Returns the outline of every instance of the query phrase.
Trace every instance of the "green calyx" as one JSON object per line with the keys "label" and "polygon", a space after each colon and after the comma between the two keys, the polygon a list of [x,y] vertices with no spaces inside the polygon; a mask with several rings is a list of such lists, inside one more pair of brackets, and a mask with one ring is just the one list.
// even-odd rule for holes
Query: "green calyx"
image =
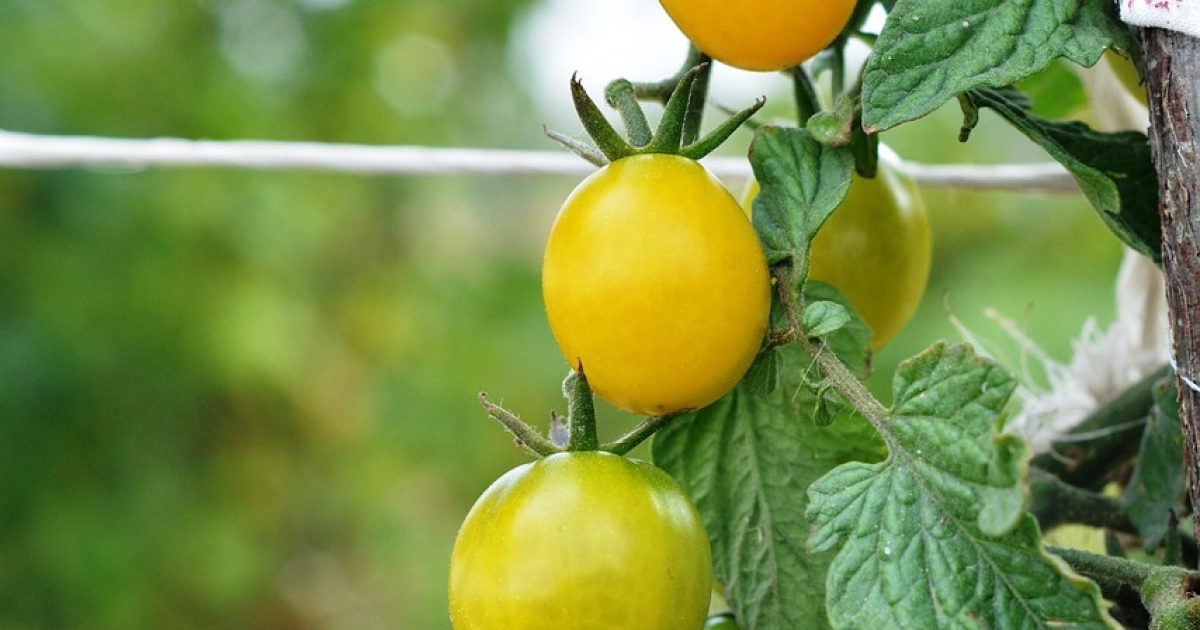
{"label": "green calyx", "polygon": [[539,457],[566,452],[604,451],[623,456],[653,435],[679,414],[652,417],[648,418],[614,441],[600,444],[597,434],[595,420],[594,397],[581,366],[579,370],[572,370],[563,381],[563,392],[568,404],[568,411],[565,427],[552,412],[549,438],[503,407],[491,402],[486,394],[480,393],[479,400],[489,416],[500,423],[514,438],[518,446]]}
{"label": "green calyx", "polygon": [[595,425],[595,417],[593,396],[581,365],[579,370],[570,372],[563,383],[563,391],[568,403],[568,440],[564,448],[568,451],[593,451],[599,449],[599,442]]}
{"label": "green calyx", "polygon": [[699,124],[699,112],[703,108],[710,65],[705,61],[680,74],[666,102],[657,128],[652,132],[638,98],[651,96],[627,80],[619,79],[611,83],[605,91],[606,102],[618,112],[626,129],[627,137],[622,136],[609,122],[596,103],[587,93],[578,77],[572,76],[571,91],[576,111],[584,128],[594,143],[594,147],[549,130],[548,135],[585,159],[599,165],[637,154],[672,154],[697,160],[712,152],[764,105],[766,99],[760,98],[751,106],[735,114],[705,136],[694,140]]}

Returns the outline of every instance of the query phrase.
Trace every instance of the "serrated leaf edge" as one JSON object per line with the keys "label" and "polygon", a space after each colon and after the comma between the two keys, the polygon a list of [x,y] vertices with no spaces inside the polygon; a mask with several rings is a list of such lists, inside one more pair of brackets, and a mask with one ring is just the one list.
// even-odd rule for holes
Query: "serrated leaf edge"
{"label": "serrated leaf edge", "polygon": [[[1039,619],[1037,612],[1030,608],[1000,569],[978,544],[965,523],[948,510],[941,500],[941,496],[928,486],[919,472],[916,459],[892,435],[880,432],[890,452],[885,461],[874,464],[852,462],[839,466],[825,475],[830,475],[851,466],[871,471],[871,476],[876,477],[889,466],[902,466],[948,521],[952,523],[969,542],[976,555],[986,561],[997,579],[1016,601],[1020,602],[1030,618]],[[1023,508],[1017,512],[1009,527],[993,535],[984,532],[979,523],[985,508],[981,506],[976,525],[981,535],[991,538],[999,538],[1009,534],[1027,521],[1037,534],[1036,555],[1050,564],[1061,577],[1088,594],[1095,603],[1101,621],[1114,630],[1122,628],[1108,613],[1098,586],[1091,580],[1075,572],[1061,559],[1047,551],[1041,539],[1041,531],[1035,519]],[[1017,486],[1028,501],[1028,468],[1031,457],[1029,450],[1019,436],[999,431],[994,421],[990,436],[994,455],[1000,455],[1002,444],[1020,443],[1023,451],[1015,464],[1017,468]],[[849,541],[844,533],[837,532],[814,544],[817,531],[812,531],[805,547],[811,552],[822,552],[837,548],[836,554],[840,555]],[[971,364],[981,366],[992,363],[987,359],[979,356],[970,345],[963,344],[953,346],[943,343],[938,343],[907,361],[935,351],[964,353]],[[811,491],[825,476],[810,485],[806,518],[815,525],[817,514],[813,508],[818,503]],[[831,589],[827,588],[826,611],[832,625],[835,619],[831,605]],[[871,483],[867,483],[864,493],[870,490]],[[1052,628],[1041,623],[1038,627]],[[861,500],[861,493],[854,501]]]}

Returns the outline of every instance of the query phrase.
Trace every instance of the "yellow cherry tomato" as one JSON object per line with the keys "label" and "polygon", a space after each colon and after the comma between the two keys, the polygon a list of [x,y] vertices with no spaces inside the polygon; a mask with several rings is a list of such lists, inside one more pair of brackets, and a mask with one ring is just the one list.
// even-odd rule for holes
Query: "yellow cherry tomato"
{"label": "yellow cherry tomato", "polygon": [[449,589],[451,622],[456,630],[611,630],[619,628],[646,630],[699,630],[705,622],[713,580],[708,540],[699,516],[683,489],[666,473],[649,464],[602,452],[560,453],[509,471],[484,492],[465,519],[452,552]]}
{"label": "yellow cherry tomato", "polygon": [[707,406],[732,388],[752,363],[766,331],[770,302],[770,283],[764,255],[755,232],[734,198],[698,162],[678,156],[653,154],[618,159],[582,181],[566,200],[549,235],[542,272],[544,302],[551,329],[564,356],[574,368],[581,364],[595,394],[621,409],[653,416]]}
{"label": "yellow cherry tomato", "polygon": [[[924,293],[931,262],[930,232],[925,207],[914,182],[881,162],[876,177],[872,179],[855,176],[846,198],[817,234],[811,249],[809,278],[828,283],[841,291],[872,329],[871,350],[878,350],[894,337],[913,315]],[[748,214],[760,187],[752,181],[743,198],[743,207]]]}
{"label": "yellow cherry tomato", "polygon": [[855,7],[855,0],[660,0],[661,4],[682,32],[702,51],[725,64],[744,69],[761,71],[776,70],[800,64],[828,46],[845,27]]}

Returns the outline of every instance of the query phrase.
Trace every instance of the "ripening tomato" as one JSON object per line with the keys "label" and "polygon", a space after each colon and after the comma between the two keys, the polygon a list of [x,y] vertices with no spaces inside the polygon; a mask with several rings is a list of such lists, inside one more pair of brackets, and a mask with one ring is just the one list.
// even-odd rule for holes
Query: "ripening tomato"
{"label": "ripening tomato", "polygon": [[[810,279],[828,283],[841,291],[872,329],[871,350],[881,349],[909,321],[923,297],[931,262],[930,232],[925,206],[913,181],[881,162],[876,177],[871,179],[855,176],[846,199],[822,227],[812,244],[809,274]],[[751,182],[743,198],[743,207],[748,214],[759,189],[756,182]]]}
{"label": "ripening tomato", "polygon": [[610,630],[618,628],[645,630],[698,630],[704,623],[713,582],[709,544],[701,519],[682,488],[671,477],[652,465],[604,452],[559,453],[509,471],[489,487],[473,506],[460,530],[452,555],[449,590],[451,620],[455,630]]}
{"label": "ripening tomato", "polygon": [[558,345],[572,368],[581,365],[595,394],[624,410],[654,416],[706,406],[730,390],[750,366],[765,335],[770,304],[770,284],[765,258],[756,234],[734,198],[698,162],[678,156],[648,153],[616,160],[584,180],[566,200],[549,235],[543,265],[543,294],[548,320]]}
{"label": "ripening tomato", "polygon": [[723,63],[743,69],[763,71],[776,70],[800,64],[831,44],[846,25],[855,7],[855,0],[660,0],[661,4],[679,28],[699,49]]}

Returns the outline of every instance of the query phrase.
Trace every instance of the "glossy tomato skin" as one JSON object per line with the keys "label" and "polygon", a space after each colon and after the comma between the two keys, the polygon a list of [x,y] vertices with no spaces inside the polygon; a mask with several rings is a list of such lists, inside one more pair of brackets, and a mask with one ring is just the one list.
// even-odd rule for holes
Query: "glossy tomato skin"
{"label": "glossy tomato skin", "polygon": [[603,452],[559,453],[508,472],[487,489],[472,508],[460,530],[452,555],[449,590],[451,619],[455,630],[610,630],[614,628],[645,630],[697,630],[703,626],[713,583],[709,546],[701,519],[681,487],[664,472],[646,463]]}
{"label": "glossy tomato skin", "polygon": [[701,50],[725,64],[748,70],[769,71],[795,66],[812,57],[831,43],[846,25],[855,7],[855,0],[660,0],[663,7],[683,33]]}
{"label": "glossy tomato skin", "polygon": [[[871,350],[878,350],[894,337],[912,317],[924,294],[931,263],[931,240],[926,209],[914,182],[881,162],[876,178],[868,179],[855,175],[847,197],[818,233],[812,245],[809,278],[828,283],[842,292],[872,329]],[[743,206],[748,213],[759,187],[753,182],[743,197]]]}
{"label": "glossy tomato skin", "polygon": [[639,155],[614,161],[580,183],[566,200],[549,235],[543,263],[543,296],[549,324],[562,353],[572,367],[582,365],[593,391],[608,402],[629,412],[654,416],[708,405],[731,389],[753,361],[765,333],[770,303],[770,283],[764,255],[754,230],[734,198],[698,162],[673,155]]}

